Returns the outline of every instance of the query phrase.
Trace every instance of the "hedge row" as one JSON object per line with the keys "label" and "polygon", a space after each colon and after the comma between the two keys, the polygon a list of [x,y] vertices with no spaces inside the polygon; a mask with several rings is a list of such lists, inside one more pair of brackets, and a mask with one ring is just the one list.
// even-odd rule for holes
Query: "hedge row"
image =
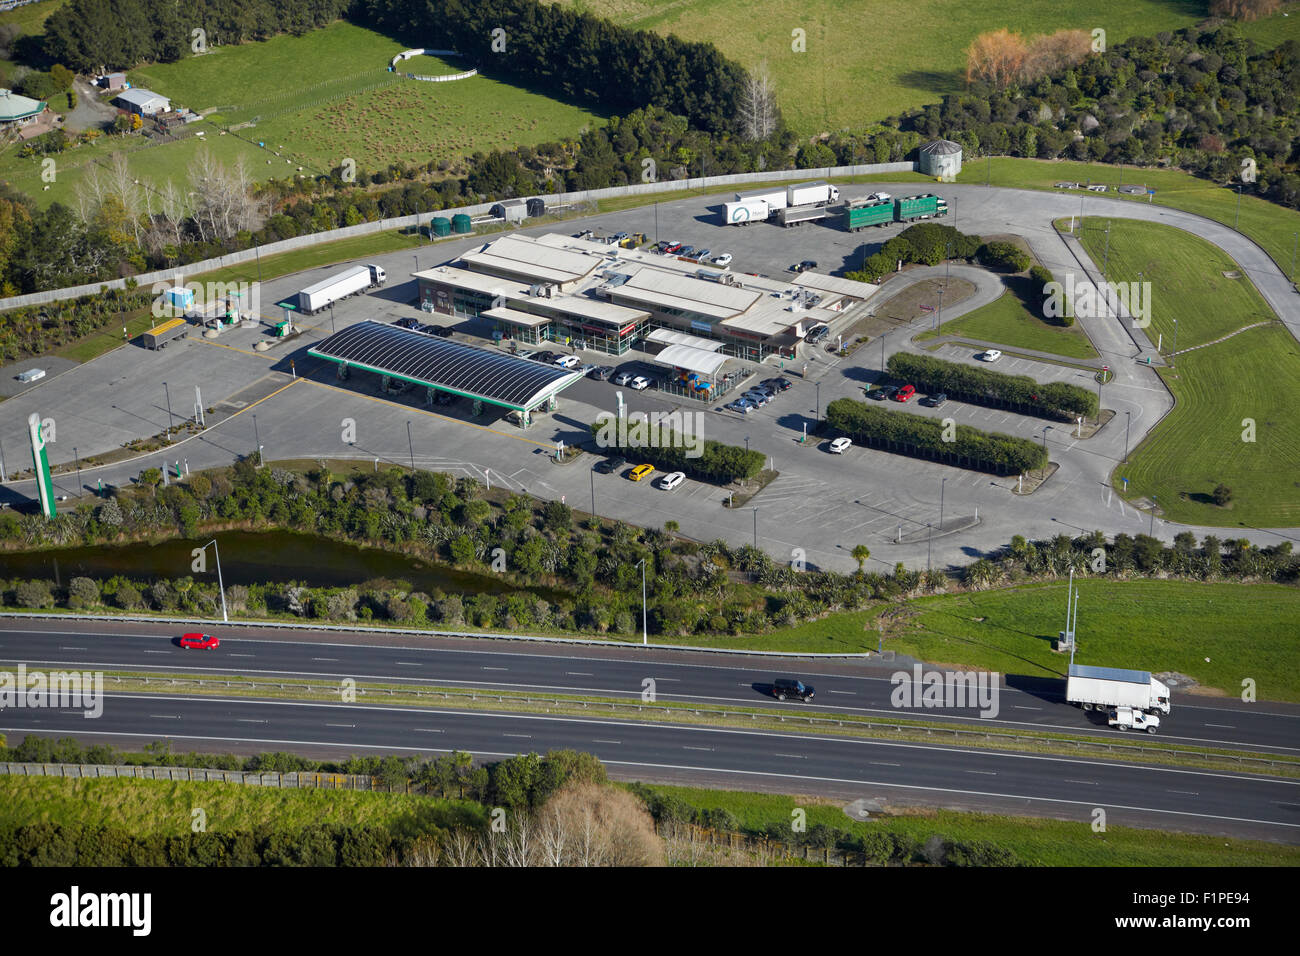
{"label": "hedge row", "polygon": [[[762,469],[766,456],[760,452],[701,438],[688,432],[679,432],[644,418],[630,416],[622,429],[613,417],[592,423],[591,430],[599,446],[605,453],[617,453],[635,464],[647,463],[666,471],[681,471],[694,479],[719,484],[754,478]],[[688,457],[688,452],[700,451],[699,457]]]}
{"label": "hedge row", "polygon": [[892,376],[910,383],[923,391],[944,393],[952,398],[971,403],[1012,409],[1058,420],[1073,421],[1077,416],[1094,417],[1098,411],[1098,398],[1095,393],[1080,386],[1057,382],[1040,383],[1026,375],[1011,375],[922,355],[899,352],[888,358],[887,369]]}
{"label": "hedge row", "polygon": [[828,425],[859,443],[874,448],[938,461],[955,466],[1003,475],[1020,473],[1044,467],[1049,457],[1043,447],[1031,440],[1002,434],[985,432],[963,425],[951,425],[951,441],[943,440],[947,429],[942,420],[914,414],[874,407],[851,399],[836,399],[828,405],[826,419]]}

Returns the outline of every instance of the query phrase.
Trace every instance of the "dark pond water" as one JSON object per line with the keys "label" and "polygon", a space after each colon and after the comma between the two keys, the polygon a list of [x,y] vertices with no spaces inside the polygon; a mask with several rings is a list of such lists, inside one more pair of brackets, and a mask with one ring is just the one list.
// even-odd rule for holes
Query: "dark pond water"
{"label": "dark pond water", "polygon": [[[396,553],[366,548],[320,536],[275,531],[271,532],[227,532],[215,535],[220,555],[222,578],[226,585],[297,581],[315,587],[355,585],[377,577],[408,581],[417,591],[467,594],[486,593],[499,595],[525,591],[556,602],[567,596],[564,592],[540,586],[520,588],[498,576],[467,572]],[[0,574],[8,577],[59,578],[64,584],[78,574],[104,579],[117,573],[139,579],[199,576],[192,571],[193,551],[213,538],[193,541],[174,540],[154,545],[96,546],[22,553],[0,552]],[[207,548],[207,576],[216,577],[212,548]]]}

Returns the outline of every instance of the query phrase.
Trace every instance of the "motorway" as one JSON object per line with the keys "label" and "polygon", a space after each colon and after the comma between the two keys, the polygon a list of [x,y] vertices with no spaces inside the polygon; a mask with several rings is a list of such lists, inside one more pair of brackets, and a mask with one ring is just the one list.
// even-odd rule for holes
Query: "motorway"
{"label": "motorway", "polygon": [[[76,622],[30,622],[0,620],[0,665],[26,664],[29,668],[124,671],[219,677],[228,676],[351,679],[367,683],[404,683],[528,693],[640,698],[647,678],[652,679],[657,700],[721,705],[873,716],[885,720],[903,718],[1015,730],[1112,736],[1099,714],[1086,714],[1064,702],[1062,680],[1006,674],[999,688],[996,714],[981,718],[978,706],[933,708],[893,706],[894,673],[913,674],[912,662],[789,660],[635,647],[617,648],[375,634],[330,634],[242,628],[208,628],[223,640],[215,652],[186,651],[174,644],[175,628],[135,623],[82,625]],[[1173,713],[1162,720],[1160,743],[1295,755],[1300,753],[1300,706],[1266,702],[1249,704],[1233,699],[1175,693]],[[776,702],[769,690],[775,676],[796,676],[817,688],[814,703]]]}
{"label": "motorway", "polygon": [[77,711],[11,710],[0,716],[6,732],[32,731],[141,742],[165,736],[201,749],[224,749],[244,743],[270,749],[430,753],[459,749],[487,758],[566,747],[592,753],[623,778],[707,781],[716,785],[871,799],[889,805],[917,803],[1045,814],[1091,823],[1095,808],[1105,808],[1108,824],[1149,825],[1240,834],[1289,843],[1300,841],[1300,781],[1207,771],[1145,767],[1116,762],[773,732],[693,727],[603,719],[336,704],[159,695],[110,694],[94,731]]}

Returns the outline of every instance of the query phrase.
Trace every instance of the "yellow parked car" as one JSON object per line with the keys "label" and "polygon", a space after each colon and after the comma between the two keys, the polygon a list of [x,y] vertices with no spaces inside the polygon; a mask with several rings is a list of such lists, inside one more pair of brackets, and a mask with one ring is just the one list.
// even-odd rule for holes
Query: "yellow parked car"
{"label": "yellow parked car", "polygon": [[654,472],[654,466],[649,464],[642,464],[634,467],[629,473],[629,478],[634,481],[640,481],[646,478]]}

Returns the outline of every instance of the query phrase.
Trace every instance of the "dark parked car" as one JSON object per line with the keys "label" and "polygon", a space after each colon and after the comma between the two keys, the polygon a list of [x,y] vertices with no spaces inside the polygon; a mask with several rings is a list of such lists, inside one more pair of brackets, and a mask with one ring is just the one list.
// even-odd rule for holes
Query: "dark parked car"
{"label": "dark parked car", "polygon": [[456,400],[456,396],[451,393],[439,390],[435,393],[435,403],[440,406],[449,406]]}
{"label": "dark parked car", "polygon": [[829,325],[819,325],[808,331],[805,337],[805,342],[812,345],[816,345],[829,335]]}
{"label": "dark parked car", "polygon": [[778,678],[773,681],[773,695],[779,700],[783,701],[789,698],[795,698],[805,702],[810,701],[814,696],[814,687],[796,679]]}
{"label": "dark parked car", "polygon": [[941,407],[947,402],[947,397],[945,393],[939,393],[926,396],[920,402],[921,405],[937,408]]}
{"label": "dark parked car", "polygon": [[415,330],[419,329],[420,325],[419,321],[413,318],[408,317],[397,320],[394,324],[401,328],[411,330]]}
{"label": "dark parked car", "polygon": [[608,380],[615,370],[610,366],[598,366],[587,373],[589,378],[604,381]]}
{"label": "dark parked car", "polygon": [[553,363],[555,359],[559,357],[557,353],[549,351],[541,351],[531,357],[533,360],[549,364]]}
{"label": "dark parked car", "polygon": [[624,458],[616,456],[604,459],[595,465],[595,469],[598,473],[607,474],[615,473],[628,464]]}
{"label": "dark parked car", "polygon": [[449,327],[438,327],[434,333],[436,336],[443,337],[451,337],[453,334],[453,330]]}
{"label": "dark parked car", "polygon": [[780,391],[785,391],[792,387],[792,382],[783,377],[776,377],[767,379],[762,381],[761,385],[770,387]]}
{"label": "dark parked car", "polygon": [[867,396],[875,400],[882,400],[890,398],[898,391],[898,386],[881,386],[867,392]]}
{"label": "dark parked car", "polygon": [[813,260],[804,260],[791,266],[790,271],[797,273],[817,268],[817,262]]}

